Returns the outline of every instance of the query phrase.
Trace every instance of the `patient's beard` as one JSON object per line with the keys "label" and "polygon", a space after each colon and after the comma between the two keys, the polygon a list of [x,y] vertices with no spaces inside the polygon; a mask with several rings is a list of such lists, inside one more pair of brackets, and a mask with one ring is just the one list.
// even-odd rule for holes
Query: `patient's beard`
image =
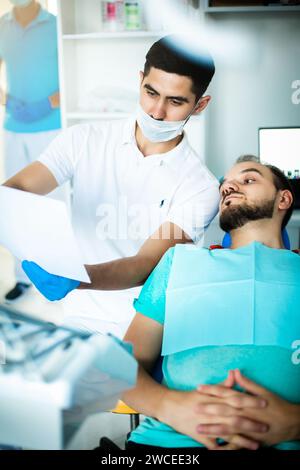
{"label": "patient's beard", "polygon": [[255,221],[263,219],[268,219],[272,218],[274,209],[275,201],[275,197],[274,199],[265,201],[259,205],[251,205],[246,203],[238,205],[233,204],[224,209],[220,215],[220,228],[226,232],[239,228],[243,226],[247,223],[251,221]]}

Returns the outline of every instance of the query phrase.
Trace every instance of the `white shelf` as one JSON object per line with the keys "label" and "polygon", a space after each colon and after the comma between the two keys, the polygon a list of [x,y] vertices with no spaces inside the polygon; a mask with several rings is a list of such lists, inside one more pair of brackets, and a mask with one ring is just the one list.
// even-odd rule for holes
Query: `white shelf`
{"label": "white shelf", "polygon": [[[126,118],[132,115],[133,115],[134,111],[130,113],[122,112],[91,112],[78,111],[74,112],[67,112],[65,117],[69,120],[90,120],[97,119],[102,120],[109,119],[107,120],[114,119],[121,119]],[[194,121],[197,120],[199,121],[202,117],[200,116],[191,116],[190,120]]]}
{"label": "white shelf", "polygon": [[106,120],[119,119],[123,119],[128,117],[132,114],[131,113],[115,112],[111,113],[105,112],[100,113],[94,112],[71,112],[66,114],[66,119],[69,120]]}
{"label": "white shelf", "polygon": [[122,31],[118,32],[97,32],[93,33],[73,34],[63,34],[63,40],[79,40],[100,39],[105,39],[140,38],[148,38],[162,36],[166,35],[168,33],[165,31]]}
{"label": "white shelf", "polygon": [[291,6],[275,5],[269,6],[248,6],[242,7],[244,6],[238,7],[233,6],[223,7],[211,7],[207,6],[203,9],[205,13],[239,13],[243,12],[247,13],[254,12],[252,13],[259,12],[278,12],[282,13],[295,12],[300,12],[300,5]]}

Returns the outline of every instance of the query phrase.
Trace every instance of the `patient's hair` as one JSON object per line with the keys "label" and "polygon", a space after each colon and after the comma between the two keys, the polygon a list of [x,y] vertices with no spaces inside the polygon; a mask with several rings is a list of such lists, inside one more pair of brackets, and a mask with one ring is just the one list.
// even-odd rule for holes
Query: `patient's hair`
{"label": "patient's hair", "polygon": [[188,77],[192,80],[192,91],[196,96],[196,101],[199,100],[206,90],[215,72],[215,67],[213,59],[210,54],[206,51],[201,50],[196,56],[189,51],[183,49],[183,46],[176,45],[184,43],[184,37],[177,35],[169,35],[162,38],[153,44],[146,55],[146,61],[144,67],[144,76],[148,75],[152,67],[168,72]]}
{"label": "patient's hair", "polygon": [[259,157],[252,155],[243,155],[237,159],[236,163],[250,162],[254,162],[259,163],[269,168],[273,176],[273,180],[275,187],[277,191],[284,190],[289,190],[293,196],[293,200],[291,205],[289,209],[287,210],[282,222],[282,229],[286,227],[290,219],[294,209],[294,204],[295,198],[293,190],[288,178],[284,174],[279,168],[273,165],[266,163],[260,161]]}

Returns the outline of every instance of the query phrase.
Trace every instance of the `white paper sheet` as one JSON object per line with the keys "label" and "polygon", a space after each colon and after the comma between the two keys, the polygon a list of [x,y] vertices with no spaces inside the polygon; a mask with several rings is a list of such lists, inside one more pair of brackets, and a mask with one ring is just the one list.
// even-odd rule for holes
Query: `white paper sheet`
{"label": "white paper sheet", "polygon": [[21,260],[34,261],[51,274],[63,276],[83,282],[91,282],[84,266],[82,258],[72,227],[65,203],[51,198],[0,186],[0,244],[7,248],[15,257]]}

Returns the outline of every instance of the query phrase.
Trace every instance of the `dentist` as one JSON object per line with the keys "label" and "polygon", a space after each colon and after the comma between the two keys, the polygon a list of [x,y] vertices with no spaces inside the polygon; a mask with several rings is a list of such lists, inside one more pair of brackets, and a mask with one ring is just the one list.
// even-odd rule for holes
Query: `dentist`
{"label": "dentist", "polygon": [[136,115],[129,119],[109,122],[81,124],[63,131],[42,154],[38,160],[6,182],[7,186],[44,195],[67,181],[73,180],[73,198],[72,213],[74,230],[92,283],[88,284],[52,275],[30,261],[23,262],[23,269],[42,294],[50,300],[59,300],[67,296],[64,302],[67,324],[102,334],[109,331],[119,336],[123,336],[135,313],[132,304],[134,298],[138,296],[142,285],[163,255],[168,249],[178,243],[201,243],[204,231],[218,211],[218,183],[189,144],[183,129],[190,116],[199,114],[206,108],[211,98],[205,92],[214,74],[215,68],[212,58],[206,54],[193,59],[174,48],[172,35],[155,42],[147,53],[144,69],[140,74],[140,100]]}

